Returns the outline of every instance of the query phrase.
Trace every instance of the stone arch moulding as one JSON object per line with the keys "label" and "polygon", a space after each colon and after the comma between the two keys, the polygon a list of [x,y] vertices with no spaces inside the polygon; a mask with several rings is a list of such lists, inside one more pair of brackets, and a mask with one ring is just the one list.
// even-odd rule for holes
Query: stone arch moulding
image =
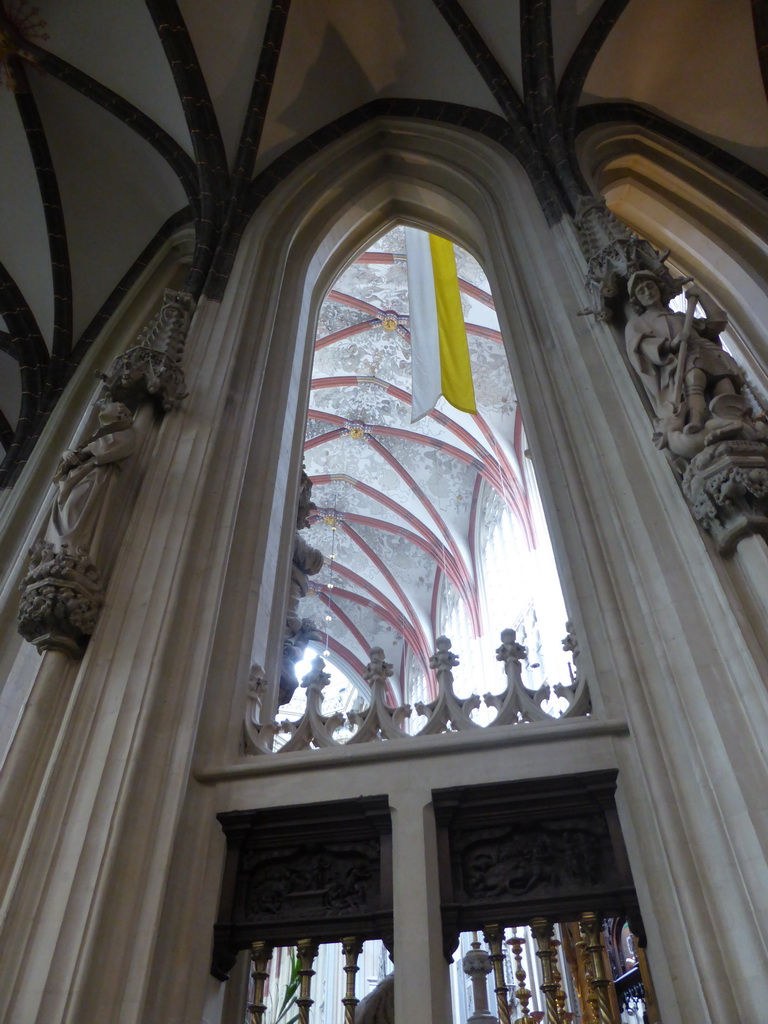
{"label": "stone arch moulding", "polygon": [[[505,338],[529,339],[537,362],[537,388],[545,375],[557,377],[551,338],[574,328],[564,309],[555,309],[554,290],[568,288],[568,279],[554,285],[551,233],[526,174],[514,158],[488,140],[461,129],[385,119],[362,128],[317,155],[307,167],[298,169],[258,210],[245,235],[224,302],[241,302],[238,320],[249,323],[248,335],[260,349],[241,344],[231,378],[258,395],[258,414],[253,403],[251,427],[257,437],[273,416],[282,425],[282,435],[251,449],[236,500],[244,500],[249,477],[276,481],[275,505],[285,512],[279,522],[256,524],[262,539],[242,537],[244,546],[253,545],[245,558],[233,558],[223,593],[241,608],[242,636],[255,635],[253,648],[241,646],[237,667],[232,662],[233,649],[213,651],[229,663],[216,665],[215,674],[247,680],[250,662],[263,664],[270,679],[276,676],[275,656],[282,627],[279,593],[286,588],[277,568],[288,563],[292,512],[295,502],[315,321],[320,304],[339,273],[371,239],[396,223],[408,223],[450,236],[475,255],[489,274]],[[525,398],[532,372],[523,370],[519,356],[524,344],[507,347],[511,371],[517,385],[529,438],[537,434],[537,400]],[[258,601],[243,613],[242,596],[251,567],[266,568],[273,586],[262,585]],[[238,735],[244,704],[242,688],[230,707],[229,742]],[[542,475],[562,480],[564,469],[560,459],[547,466],[545,457]],[[570,606],[576,605],[561,558],[561,576]],[[557,524],[549,517],[557,548]]]}

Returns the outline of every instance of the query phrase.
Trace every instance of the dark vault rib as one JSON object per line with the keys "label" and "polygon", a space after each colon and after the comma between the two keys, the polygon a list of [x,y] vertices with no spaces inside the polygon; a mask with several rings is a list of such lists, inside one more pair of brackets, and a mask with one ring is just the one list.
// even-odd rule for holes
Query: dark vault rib
{"label": "dark vault rib", "polygon": [[229,176],[225,148],[205,78],[200,66],[191,38],[176,0],[145,0],[171,69],[187,123],[197,165],[200,206],[195,251],[185,287],[197,299],[201,293],[210,269],[223,220],[229,187]]}
{"label": "dark vault rib", "polygon": [[248,217],[245,201],[249,184],[253,174],[275,76],[290,7],[290,0],[272,0],[250,98],[248,111],[242,129],[231,180],[230,194],[224,225],[205,294],[216,301],[221,299]]}
{"label": "dark vault rib", "polygon": [[564,72],[559,86],[558,97],[565,143],[568,148],[572,149],[573,141],[577,132],[577,122],[579,103],[586,79],[597,55],[630,0],[604,0],[575,49]]}
{"label": "dark vault rib", "polygon": [[24,67],[18,56],[11,56],[7,59],[14,78],[14,95],[35,168],[48,237],[54,305],[53,335],[44,396],[46,405],[62,391],[68,377],[68,362],[72,346],[73,324],[72,297],[72,281],[66,229],[57,177],[37,105],[32,94]]}
{"label": "dark vault rib", "polygon": [[25,39],[18,49],[18,55],[98,105],[118,119],[152,147],[166,162],[177,177],[191,205],[196,208],[199,203],[197,173],[194,162],[177,142],[148,116],[121,96],[54,54]]}

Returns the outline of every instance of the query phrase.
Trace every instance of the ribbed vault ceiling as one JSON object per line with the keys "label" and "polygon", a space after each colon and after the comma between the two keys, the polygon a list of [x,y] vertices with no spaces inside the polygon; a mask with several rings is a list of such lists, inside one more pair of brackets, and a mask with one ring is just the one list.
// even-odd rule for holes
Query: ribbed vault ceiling
{"label": "ribbed vault ceiling", "polygon": [[[409,651],[426,672],[435,641],[443,581],[448,580],[463,602],[474,632],[484,634],[481,553],[477,551],[478,518],[507,505],[515,516],[523,542],[533,543],[533,528],[522,463],[522,432],[517,403],[488,283],[480,266],[467,254],[457,249],[457,263],[478,411],[478,415],[461,414],[442,399],[432,414],[411,423],[411,344],[404,231],[399,227],[383,237],[339,278],[320,311],[305,446],[305,469],[313,481],[313,500],[318,505],[305,538],[325,554],[325,567],[311,582],[312,593],[302,601],[301,615],[311,618],[325,632],[325,643],[335,659],[359,678],[372,646],[381,646],[401,683]],[[509,608],[514,611],[514,587],[510,583]]]}
{"label": "ribbed vault ceiling", "polygon": [[227,0],[226,5],[194,0],[40,0],[34,8],[23,0],[0,0],[0,119],[0,442],[6,452],[0,483],[12,482],[67,380],[147,258],[172,231],[186,222],[194,226],[196,243],[186,287],[194,295],[221,296],[242,229],[263,198],[301,161],[342,132],[380,113],[459,123],[492,136],[530,170],[549,219],[567,215],[584,184],[571,156],[574,137],[586,117],[657,115],[656,129],[679,125],[710,140],[712,160],[721,150],[767,172],[768,113],[765,102],[768,13],[765,0],[567,0],[553,4],[544,0],[365,0]]}

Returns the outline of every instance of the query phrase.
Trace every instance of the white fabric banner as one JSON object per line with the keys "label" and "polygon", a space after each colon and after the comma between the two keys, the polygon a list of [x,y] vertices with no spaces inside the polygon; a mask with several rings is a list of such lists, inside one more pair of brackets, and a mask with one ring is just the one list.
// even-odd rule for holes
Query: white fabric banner
{"label": "white fabric banner", "polygon": [[433,267],[428,233],[414,228],[405,227],[409,300],[412,373],[412,407],[411,422],[416,422],[434,408],[441,394],[441,372],[438,327]]}

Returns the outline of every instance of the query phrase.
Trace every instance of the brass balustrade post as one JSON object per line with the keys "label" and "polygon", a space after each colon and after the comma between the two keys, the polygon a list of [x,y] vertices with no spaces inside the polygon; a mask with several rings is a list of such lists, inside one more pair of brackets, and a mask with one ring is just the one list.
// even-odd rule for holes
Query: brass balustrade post
{"label": "brass balustrade post", "polygon": [[557,951],[553,938],[553,923],[547,919],[542,917],[536,917],[529,923],[536,942],[536,954],[541,964],[543,981],[540,987],[545,999],[547,1024],[561,1024],[561,1018],[558,1006],[557,995],[560,986],[556,977],[557,967]]}
{"label": "brass balustrade post", "polygon": [[536,1024],[533,1018],[529,1013],[528,1005],[532,994],[526,987],[526,973],[522,965],[522,948],[524,944],[524,939],[514,934],[508,943],[512,949],[516,964],[515,975],[518,986],[515,990],[514,994],[522,1009],[522,1015],[515,1020],[514,1024]]}
{"label": "brass balustrade post", "polygon": [[601,916],[594,912],[584,912],[579,917],[579,922],[585,942],[585,959],[588,964],[589,985],[594,998],[593,1011],[597,1024],[621,1024],[615,1017],[611,1003],[609,989],[612,983],[606,972],[605,966]]}
{"label": "brass balustrade post", "polygon": [[345,1014],[344,1018],[345,1024],[355,1024],[355,1010],[358,1000],[355,996],[355,977],[359,969],[358,962],[363,946],[363,940],[353,937],[344,937],[342,941],[342,947],[345,957],[346,993],[342,1001],[345,1008]]}
{"label": "brass balustrade post", "polygon": [[[555,995],[557,1006],[558,1018],[559,1024],[571,1024],[576,1014],[566,1011],[566,994],[562,982],[562,977],[559,966],[559,960],[556,959],[553,966],[554,979],[556,986],[556,991]],[[553,940],[552,944],[556,951],[560,948],[561,944],[560,940]]]}
{"label": "brass balustrade post", "polygon": [[497,1000],[497,1011],[500,1024],[511,1024],[511,1018],[508,1000],[508,990],[504,974],[504,956],[502,945],[504,930],[501,926],[496,924],[485,926],[484,931],[485,940],[489,948],[494,975],[494,988]]}
{"label": "brass balustrade post", "polygon": [[297,942],[297,953],[300,965],[299,975],[300,979],[300,992],[296,1002],[299,1012],[299,1024],[310,1024],[310,1009],[314,1001],[311,997],[311,980],[315,973],[313,966],[318,950],[318,943],[312,939],[302,939]]}
{"label": "brass balustrade post", "polygon": [[252,966],[251,975],[254,983],[253,1000],[248,1005],[248,1024],[262,1024],[264,1014],[266,1007],[264,1000],[264,992],[265,984],[269,974],[268,967],[272,958],[273,948],[271,944],[263,941],[256,941],[251,944],[251,962]]}

